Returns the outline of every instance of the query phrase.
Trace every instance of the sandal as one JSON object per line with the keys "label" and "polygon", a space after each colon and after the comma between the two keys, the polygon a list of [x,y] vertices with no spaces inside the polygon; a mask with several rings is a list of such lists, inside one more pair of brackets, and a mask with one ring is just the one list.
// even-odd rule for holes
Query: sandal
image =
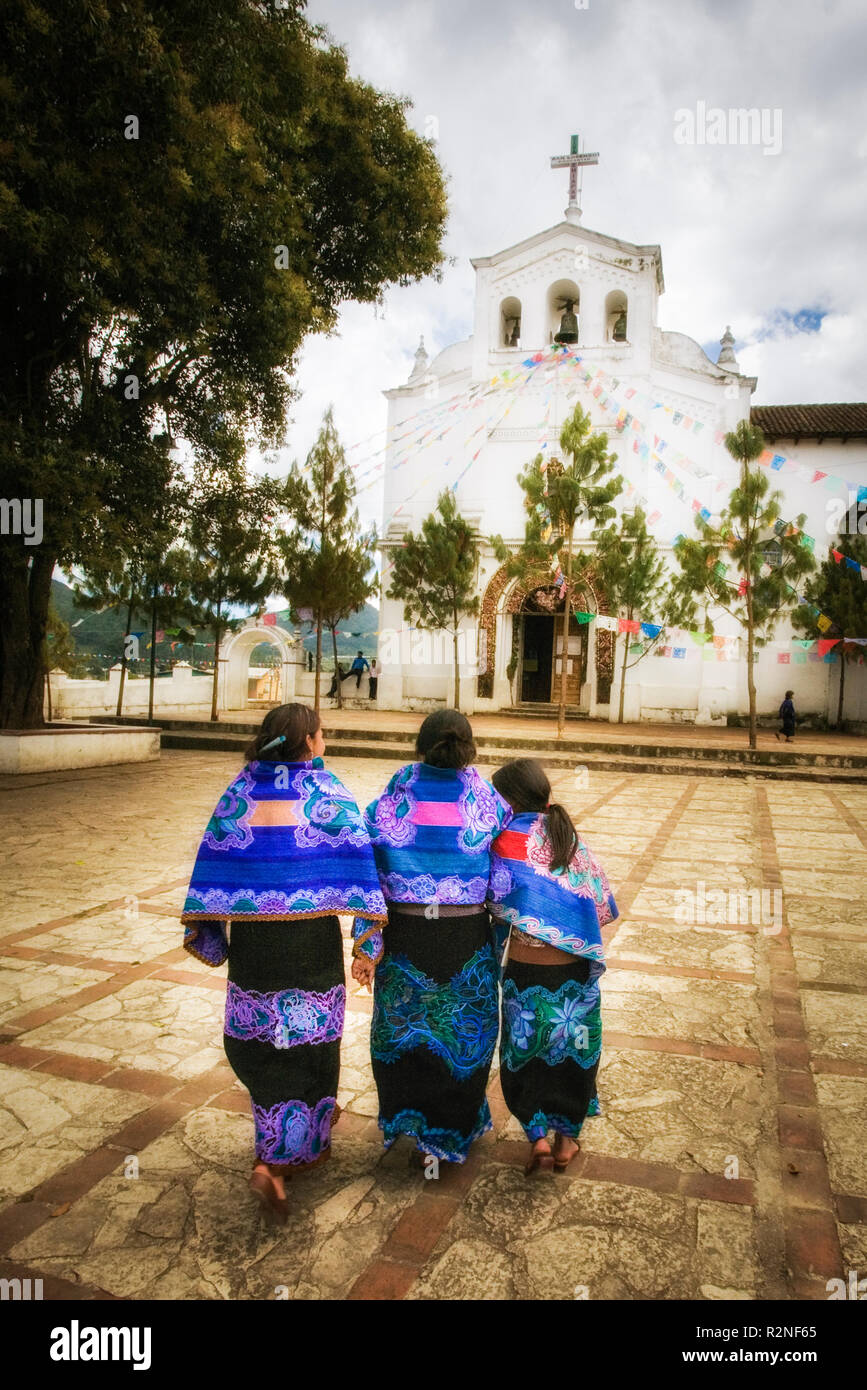
{"label": "sandal", "polygon": [[282,1224],[286,1223],[288,1215],[288,1200],[284,1197],[280,1197],[273,1179],[270,1174],[254,1169],[249,1181],[249,1186],[254,1195],[259,1199],[263,1212],[274,1217]]}

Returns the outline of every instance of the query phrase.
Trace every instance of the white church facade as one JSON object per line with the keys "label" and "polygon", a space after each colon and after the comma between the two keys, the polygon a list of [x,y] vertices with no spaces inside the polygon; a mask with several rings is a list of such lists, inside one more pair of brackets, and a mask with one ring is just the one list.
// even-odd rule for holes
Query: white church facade
{"label": "white church facade", "polygon": [[[476,278],[473,334],[428,360],[421,345],[409,381],[388,391],[388,427],[382,528],[383,594],[381,602],[379,707],[422,709],[453,699],[452,640],[410,631],[400,602],[387,597],[390,560],[408,530],[416,533],[446,487],[478,536],[480,616],[462,622],[461,706],[468,712],[550,708],[558,697],[562,639],[553,576],[537,575],[526,585],[508,578],[489,541],[496,534],[515,549],[523,538],[525,515],[518,475],[535,454],[558,455],[560,427],[578,402],[589,413],[594,431],[605,431],[626,487],[618,506],[643,505],[662,556],[672,566],[675,536],[695,534],[695,511],[719,512],[736,481],[736,467],[721,438],[744,418],[762,426],[774,455],[772,482],[786,494],[785,516],[805,512],[818,557],[826,554],[846,491],[867,481],[867,405],[753,407],[750,400],[758,381],[740,373],[728,329],[716,362],[690,337],[658,327],[658,306],[664,287],[661,247],[635,244],[583,227],[573,174],[565,220],[503,251],[472,260]],[[624,718],[717,722],[747,709],[745,642],[731,616],[711,614],[719,641],[710,648],[675,631],[627,672]],[[760,713],[774,712],[789,687],[800,713],[835,711],[839,664],[793,646],[791,625],[784,620],[756,665]],[[571,624],[566,655],[570,708],[593,718],[618,718],[619,644],[631,639],[601,623]],[[867,720],[865,668],[847,668],[846,718]],[[590,564],[576,597],[576,608],[611,617]],[[552,345],[566,312],[577,318],[577,341],[559,353]],[[577,530],[576,541],[592,556],[593,534]],[[836,491],[811,480],[815,472],[837,480]]]}

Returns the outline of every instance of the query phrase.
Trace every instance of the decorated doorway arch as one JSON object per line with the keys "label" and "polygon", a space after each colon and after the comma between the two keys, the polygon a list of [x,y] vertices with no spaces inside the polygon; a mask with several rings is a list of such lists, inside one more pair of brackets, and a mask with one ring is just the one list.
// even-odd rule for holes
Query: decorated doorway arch
{"label": "decorated doorway arch", "polygon": [[[486,652],[486,668],[478,677],[477,694],[479,698],[493,698],[497,655],[497,618],[505,614],[513,614],[510,662],[517,663],[520,651],[520,615],[529,597],[537,590],[547,588],[551,582],[550,573],[542,572],[530,575],[524,580],[510,579],[505,564],[491,577],[482,600],[479,621],[480,648]],[[595,657],[596,703],[608,703],[613,674],[614,634],[597,629],[594,634],[593,652]],[[608,614],[609,605],[594,565],[592,563],[577,579],[572,610]],[[584,643],[582,680],[586,677],[588,644]]]}
{"label": "decorated doorway arch", "polygon": [[294,694],[295,684],[296,645],[280,626],[264,624],[261,619],[251,618],[239,629],[226,637],[220,651],[218,683],[218,701],[220,710],[235,710],[246,709],[248,705],[248,675],[251,654],[255,648],[266,641],[277,647],[280,658],[279,673],[279,703],[288,703]]}

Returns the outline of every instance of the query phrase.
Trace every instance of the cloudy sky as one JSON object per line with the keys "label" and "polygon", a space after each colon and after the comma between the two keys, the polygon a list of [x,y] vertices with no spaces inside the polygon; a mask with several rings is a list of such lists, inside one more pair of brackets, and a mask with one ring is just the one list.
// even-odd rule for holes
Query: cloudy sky
{"label": "cloudy sky", "polygon": [[[550,156],[568,151],[570,133],[580,132],[583,148],[600,152],[600,166],[586,170],[582,203],[586,227],[634,242],[661,244],[666,285],[659,326],[691,335],[716,357],[718,339],[730,322],[742,371],[758,377],[756,404],[867,399],[867,277],[864,272],[867,91],[863,76],[867,13],[859,0],[553,0],[312,0],[307,13],[347,49],[352,74],[412,101],[408,121],[421,133],[435,129],[451,198],[446,250],[455,260],[440,285],[432,281],[388,292],[384,312],[347,304],[337,337],[310,340],[300,365],[298,402],[279,465],[304,457],[328,402],[347,445],[384,430],[386,404],[380,392],[407,379],[420,334],[432,354],[471,332],[473,279],[469,258],[493,253],[561,220],[567,197],[567,173],[549,169]],[[758,144],[679,143],[690,111],[696,134],[710,132],[699,117],[713,108],[757,108],[765,113],[765,134]],[[375,486],[360,497],[364,520],[379,519],[379,492]]]}

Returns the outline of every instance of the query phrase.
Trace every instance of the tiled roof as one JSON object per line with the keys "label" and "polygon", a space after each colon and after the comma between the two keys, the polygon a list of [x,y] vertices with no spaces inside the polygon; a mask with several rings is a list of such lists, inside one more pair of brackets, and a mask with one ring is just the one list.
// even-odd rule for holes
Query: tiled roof
{"label": "tiled roof", "polygon": [[750,414],[751,424],[760,428],[769,440],[777,438],[843,438],[853,436],[867,436],[867,403],[854,403],[806,404],[752,406]]}

